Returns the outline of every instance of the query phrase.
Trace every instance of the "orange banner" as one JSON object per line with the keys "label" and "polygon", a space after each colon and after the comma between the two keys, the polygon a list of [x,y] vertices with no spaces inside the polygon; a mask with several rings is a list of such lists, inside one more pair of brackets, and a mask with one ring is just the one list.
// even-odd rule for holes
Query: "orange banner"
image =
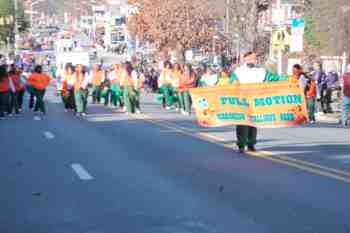
{"label": "orange banner", "polygon": [[277,83],[244,84],[221,87],[198,88],[192,89],[190,91],[199,124],[206,127],[215,127],[233,125],[247,125],[262,128],[266,128],[287,127],[302,124],[308,121],[308,116],[305,97],[302,88],[297,85],[286,82],[275,82]]}

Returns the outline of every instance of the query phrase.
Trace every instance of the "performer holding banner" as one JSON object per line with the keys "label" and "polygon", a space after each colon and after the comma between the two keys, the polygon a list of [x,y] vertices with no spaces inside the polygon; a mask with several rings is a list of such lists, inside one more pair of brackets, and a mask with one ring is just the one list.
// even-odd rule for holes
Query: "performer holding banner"
{"label": "performer holding banner", "polygon": [[202,88],[196,88],[190,90],[197,116],[199,125],[209,127],[213,127],[233,125],[237,125],[237,144],[240,152],[243,153],[247,150],[253,152],[257,151],[255,147],[257,140],[257,128],[264,128],[285,127],[298,125],[304,123],[308,120],[308,116],[305,97],[303,88],[298,84],[294,84],[288,81],[272,82],[266,82],[266,69],[257,67],[257,61],[255,53],[249,53],[244,56],[244,64],[236,70],[235,74],[238,80],[231,85]]}
{"label": "performer holding banner", "polygon": [[[255,53],[250,52],[244,55],[244,64],[235,71],[236,75],[240,84],[249,83],[260,83],[264,82],[266,75],[265,69],[256,67],[257,63],[257,58]],[[246,145],[248,147],[248,151],[256,152],[255,146],[257,142],[257,128],[255,127],[243,125],[238,125],[236,129],[237,140],[237,144],[240,153],[244,153]]]}

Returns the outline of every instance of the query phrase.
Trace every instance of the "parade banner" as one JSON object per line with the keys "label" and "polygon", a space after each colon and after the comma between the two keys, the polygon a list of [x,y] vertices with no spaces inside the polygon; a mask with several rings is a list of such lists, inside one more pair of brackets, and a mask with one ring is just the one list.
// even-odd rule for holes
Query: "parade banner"
{"label": "parade banner", "polygon": [[244,84],[221,87],[197,88],[190,90],[199,125],[206,127],[216,127],[234,125],[247,125],[259,128],[265,128],[288,127],[302,124],[308,121],[308,116],[305,97],[302,88],[298,85],[291,84],[288,82],[279,82],[273,83],[252,84]]}

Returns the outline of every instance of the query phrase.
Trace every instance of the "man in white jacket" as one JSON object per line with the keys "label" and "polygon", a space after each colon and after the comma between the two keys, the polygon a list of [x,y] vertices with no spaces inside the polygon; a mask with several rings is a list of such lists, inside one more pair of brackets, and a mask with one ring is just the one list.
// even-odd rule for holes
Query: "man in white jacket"
{"label": "man in white jacket", "polygon": [[[244,55],[244,64],[236,69],[235,73],[238,79],[240,84],[255,83],[261,83],[265,81],[266,75],[266,69],[257,67],[257,58],[256,53],[250,52]],[[237,125],[236,131],[237,139],[237,144],[240,153],[244,153],[247,146],[249,152],[255,152],[256,150],[255,146],[257,142],[257,129],[256,127],[241,125]]]}

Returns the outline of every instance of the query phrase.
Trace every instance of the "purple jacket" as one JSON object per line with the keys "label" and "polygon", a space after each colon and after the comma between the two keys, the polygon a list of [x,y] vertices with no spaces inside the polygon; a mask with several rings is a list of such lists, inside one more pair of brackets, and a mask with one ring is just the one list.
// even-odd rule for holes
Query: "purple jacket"
{"label": "purple jacket", "polygon": [[325,74],[326,73],[320,70],[318,70],[312,73],[312,79],[316,81],[319,88],[320,88],[324,85],[326,85],[326,81],[327,75]]}
{"label": "purple jacket", "polygon": [[337,84],[339,80],[339,76],[337,72],[329,72],[326,77],[326,83],[327,89],[334,88],[338,87],[337,86]]}

